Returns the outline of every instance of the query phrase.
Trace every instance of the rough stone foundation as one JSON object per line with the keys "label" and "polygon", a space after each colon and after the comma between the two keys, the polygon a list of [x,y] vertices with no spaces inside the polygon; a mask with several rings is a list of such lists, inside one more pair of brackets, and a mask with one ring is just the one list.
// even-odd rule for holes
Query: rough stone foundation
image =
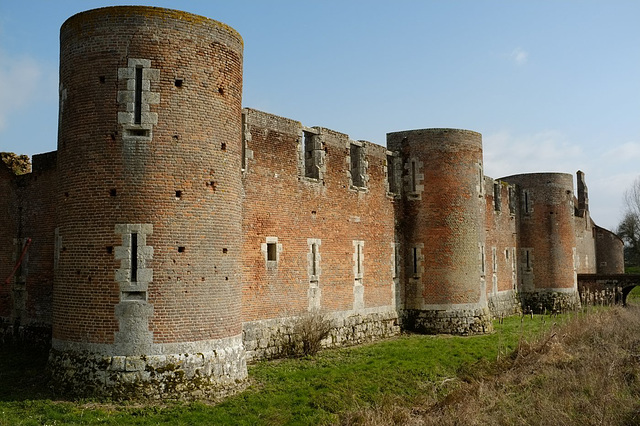
{"label": "rough stone foundation", "polygon": [[[351,311],[325,314],[325,318],[331,321],[331,330],[329,336],[321,342],[324,348],[355,345],[368,341],[394,336],[400,333],[397,312],[391,310],[380,312],[366,312],[355,313]],[[301,317],[291,317],[247,322],[243,324],[243,339],[247,356],[247,361],[254,361],[287,356],[291,344],[296,344],[297,339],[293,330]]]}
{"label": "rough stone foundation", "polygon": [[241,383],[247,378],[245,355],[240,336],[216,341],[216,348],[205,352],[196,351],[180,353],[130,356],[104,355],[98,352],[63,350],[53,348],[50,353],[49,364],[56,391],[74,396],[104,396],[117,399],[192,399],[206,397],[222,397],[242,389]]}
{"label": "rough stone foundation", "polygon": [[499,292],[488,297],[488,308],[493,318],[499,318],[523,313],[517,291],[509,290],[507,291]]}
{"label": "rough stone foundation", "polygon": [[521,303],[524,310],[528,312],[532,309],[534,313],[544,313],[546,308],[546,312],[565,312],[577,309],[581,306],[579,294],[575,289],[571,291],[543,291],[520,293]]}
{"label": "rough stone foundation", "polygon": [[493,331],[491,315],[487,308],[477,308],[473,309],[447,310],[426,310],[408,309],[403,311],[402,316],[402,322],[403,328],[421,333],[432,334],[448,334],[467,335],[484,334]]}

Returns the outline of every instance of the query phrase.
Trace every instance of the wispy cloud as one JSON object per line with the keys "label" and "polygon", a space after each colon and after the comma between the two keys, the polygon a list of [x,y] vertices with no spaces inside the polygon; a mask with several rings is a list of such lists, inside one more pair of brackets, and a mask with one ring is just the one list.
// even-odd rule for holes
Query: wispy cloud
{"label": "wispy cloud", "polygon": [[492,177],[498,177],[521,173],[540,172],[564,172],[571,173],[575,172],[584,159],[583,151],[579,145],[571,142],[561,133],[556,131],[548,131],[522,135],[514,135],[506,131],[484,135],[484,148],[485,168],[488,174],[493,173]]}
{"label": "wispy cloud", "polygon": [[622,162],[634,162],[636,163],[640,161],[640,142],[627,142],[620,145],[617,145],[606,151],[602,155],[602,159],[606,161],[618,164]]}
{"label": "wispy cloud", "polygon": [[510,56],[515,63],[520,66],[525,64],[528,61],[529,53],[520,47],[517,47],[517,48],[513,50]]}
{"label": "wispy cloud", "polygon": [[507,130],[483,136],[484,158],[484,167],[487,175],[496,178],[523,173],[548,172],[557,172],[573,174],[579,169],[585,172],[589,190],[591,214],[595,221],[599,225],[609,229],[615,229],[623,212],[623,193],[640,174],[637,164],[640,160],[640,142],[630,142],[619,144],[612,143],[611,147],[600,152],[585,151],[579,143],[571,140],[561,132],[549,131],[530,134],[513,134]]}
{"label": "wispy cloud", "polygon": [[41,82],[43,74],[43,67],[32,58],[28,56],[11,56],[0,50],[0,81],[4,82],[0,95],[0,131],[5,130],[10,114],[27,106],[38,99],[38,88]]}

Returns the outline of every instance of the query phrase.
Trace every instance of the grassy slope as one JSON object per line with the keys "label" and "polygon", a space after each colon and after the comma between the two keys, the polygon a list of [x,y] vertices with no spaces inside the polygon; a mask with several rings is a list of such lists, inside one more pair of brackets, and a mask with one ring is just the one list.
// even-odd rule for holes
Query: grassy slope
{"label": "grassy slope", "polygon": [[90,400],[67,402],[58,399],[48,391],[43,371],[47,354],[10,352],[5,349],[0,352],[0,425],[61,424],[275,424],[370,423],[379,418],[381,424],[409,421],[435,403],[455,398],[465,380],[476,383],[476,376],[484,376],[508,360],[522,338],[539,334],[542,328],[558,328],[549,317],[515,317],[505,319],[504,324],[495,324],[496,332],[487,336],[465,337],[407,335],[374,344],[351,348],[324,351],[315,357],[264,362],[250,366],[251,385],[249,389],[216,405],[204,402],[155,405],[120,404]]}
{"label": "grassy slope", "polygon": [[46,355],[36,352],[16,353],[4,349],[0,354],[0,425],[57,423],[70,424],[147,424],[242,423],[246,424],[267,423],[271,424],[337,422],[339,413],[373,405],[390,397],[412,400],[426,392],[437,394],[442,391],[441,383],[455,376],[462,366],[475,363],[479,359],[495,360],[500,353],[506,354],[516,347],[523,328],[532,334],[544,326],[540,316],[533,319],[507,318],[502,325],[496,323],[496,332],[488,336],[466,337],[407,335],[374,344],[351,348],[324,351],[315,357],[264,362],[249,367],[252,384],[248,390],[217,405],[202,403],[170,403],[163,405],[141,406],[103,403],[96,401],[65,402],[58,399],[47,390],[45,373]]}

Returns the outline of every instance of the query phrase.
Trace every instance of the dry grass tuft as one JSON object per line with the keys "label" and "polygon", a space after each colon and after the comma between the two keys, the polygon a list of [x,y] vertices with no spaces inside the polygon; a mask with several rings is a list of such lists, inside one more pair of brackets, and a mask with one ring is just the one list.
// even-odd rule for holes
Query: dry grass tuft
{"label": "dry grass tuft", "polygon": [[640,306],[592,311],[571,320],[533,341],[522,341],[514,353],[493,363],[480,363],[461,372],[444,396],[438,396],[437,391],[419,401],[385,401],[375,406],[352,411],[341,418],[343,424],[389,425],[394,424],[421,425],[529,425],[640,425]]}

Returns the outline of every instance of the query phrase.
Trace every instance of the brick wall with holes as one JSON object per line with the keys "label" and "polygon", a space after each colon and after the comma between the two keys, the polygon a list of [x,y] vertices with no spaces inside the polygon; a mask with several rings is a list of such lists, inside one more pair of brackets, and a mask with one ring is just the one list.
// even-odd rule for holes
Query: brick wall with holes
{"label": "brick wall with holes", "polygon": [[56,152],[34,155],[32,159],[33,167],[32,173],[18,177],[18,195],[21,223],[20,230],[22,239],[31,238],[31,243],[25,253],[22,270],[24,274],[26,297],[24,303],[24,310],[22,320],[22,324],[47,328],[51,327],[51,317],[54,265],[55,225],[55,193],[57,184],[56,159]]}
{"label": "brick wall with holes", "polygon": [[[520,198],[520,236],[521,252],[519,258],[519,268],[525,276],[520,278],[526,280],[528,276],[532,277],[533,290],[544,289],[573,289],[576,285],[574,262],[574,250],[576,246],[573,195],[573,175],[558,173],[533,173],[506,177],[503,180],[518,185]],[[526,265],[527,261],[524,249],[529,249],[529,266]]]}
{"label": "brick wall with holes", "polygon": [[[218,22],[177,11],[154,8],[123,7],[116,9],[96,9],[71,18],[61,28],[61,122],[58,152],[60,180],[57,215],[61,245],[54,297],[54,339],[95,343],[112,343],[119,326],[113,307],[131,297],[154,306],[148,323],[155,343],[195,341],[234,336],[241,334],[239,263],[241,224],[240,140],[242,76],[242,39],[234,30]],[[148,289],[122,290],[114,276],[124,260],[116,257],[125,237],[116,231],[116,225],[153,226],[145,241],[153,251],[147,265],[139,265],[153,270]]]}
{"label": "brick wall with holes", "polygon": [[0,191],[3,195],[0,198],[0,321],[7,323],[11,322],[12,304],[12,279],[9,284],[5,284],[5,280],[10,276],[14,268],[15,262],[14,260],[16,249],[14,245],[14,240],[17,236],[18,232],[18,218],[15,176],[11,170],[0,160]]}
{"label": "brick wall with holes", "polygon": [[[405,187],[404,208],[399,218],[400,231],[404,236],[404,268],[407,285],[405,300],[406,306],[411,309],[420,309],[423,305],[478,304],[481,299],[481,244],[484,244],[484,179],[482,175],[482,149],[481,134],[472,131],[449,129],[426,129],[387,134],[388,149],[402,151],[402,158],[405,165],[403,174]],[[423,246],[418,255],[418,267],[414,267],[413,247]],[[412,198],[410,190],[415,187],[422,191]],[[410,165],[413,158],[418,159],[417,168]],[[423,186],[413,184],[414,169],[418,183]]]}
{"label": "brick wall with holes", "polygon": [[[515,289],[517,268],[516,211],[513,207],[511,199],[514,195],[515,187],[505,182],[486,177],[485,181],[486,219],[486,242],[485,246],[486,256],[486,272],[487,294]],[[495,275],[496,281],[494,286],[493,280]],[[493,252],[495,248],[495,260]]]}
{"label": "brick wall with holes", "polygon": [[[309,309],[314,285],[320,291],[319,309],[329,311],[348,311],[354,308],[354,286],[356,257],[354,241],[362,241],[362,277],[364,309],[391,306],[393,298],[391,260],[394,224],[394,201],[386,192],[386,148],[366,142],[356,145],[364,150],[363,187],[354,187],[350,178],[350,141],[348,135],[323,128],[311,129],[321,138],[317,142],[322,150],[320,179],[305,177],[303,140],[303,126],[298,122],[248,108],[245,118],[250,135],[247,145],[251,153],[243,180],[244,194],[242,266],[243,280],[243,320],[250,321],[299,314]],[[320,240],[317,250],[319,273],[315,284],[310,274],[311,240]],[[274,244],[277,239],[273,261],[264,245]]]}

